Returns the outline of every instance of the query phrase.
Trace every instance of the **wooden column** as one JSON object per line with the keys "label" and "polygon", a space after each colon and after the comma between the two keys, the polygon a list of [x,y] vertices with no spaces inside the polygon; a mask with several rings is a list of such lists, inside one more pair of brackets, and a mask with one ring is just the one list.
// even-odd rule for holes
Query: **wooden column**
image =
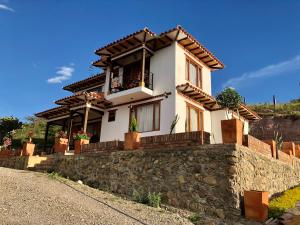
{"label": "wooden column", "polygon": [[46,149],[48,140],[48,136],[50,123],[47,122],[46,125],[46,127],[44,139],[44,145],[43,150],[45,153]]}
{"label": "wooden column", "polygon": [[144,88],[145,84],[145,80],[144,82],[145,76],[145,64],[146,50],[144,45],[143,44],[142,55],[142,66],[141,77],[140,86],[143,86]]}
{"label": "wooden column", "polygon": [[73,112],[70,112],[70,114],[68,126],[67,137],[68,135],[68,142],[70,145],[71,135],[72,128],[73,118]]}
{"label": "wooden column", "polygon": [[66,127],[66,123],[67,121],[66,118],[63,122],[62,131],[65,131]]}
{"label": "wooden column", "polygon": [[91,108],[87,107],[85,108],[84,117],[83,132],[86,133],[87,129],[87,125],[88,119],[89,109]]}

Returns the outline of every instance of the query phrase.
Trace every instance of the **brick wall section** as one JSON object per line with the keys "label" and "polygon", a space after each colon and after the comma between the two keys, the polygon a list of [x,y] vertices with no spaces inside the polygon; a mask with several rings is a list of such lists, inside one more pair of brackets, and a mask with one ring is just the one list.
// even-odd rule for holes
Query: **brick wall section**
{"label": "brick wall section", "polygon": [[163,146],[168,147],[182,147],[193,146],[201,144],[210,144],[210,133],[209,133],[202,131],[194,131],[196,132],[192,132],[178,133],[172,134],[143,137],[141,139],[141,144],[140,149],[149,149],[158,148]]}
{"label": "brick wall section", "polygon": [[124,142],[116,140],[115,141],[101,142],[94,143],[83,145],[82,148],[81,154],[87,154],[96,153],[104,151],[116,151],[123,150],[124,146]]}
{"label": "brick wall section", "polygon": [[272,157],[272,155],[271,146],[268,144],[250,135],[244,135],[243,141],[243,145],[248,147],[255,151],[256,151],[265,155],[268,157]]}
{"label": "brick wall section", "polygon": [[[210,144],[210,133],[202,131],[197,131],[193,132],[190,132],[171,134],[153,136],[143,137],[141,138],[141,142],[139,150],[146,149],[154,149],[163,147],[166,148],[182,147],[195,146],[203,144]],[[82,154],[96,154],[100,153],[104,151],[117,151],[124,150],[124,142],[116,140],[113,141],[93,143],[86,145],[82,145]]]}
{"label": "brick wall section", "polygon": [[288,164],[292,163],[292,161],[293,157],[292,157],[288,154],[282,151],[278,151],[278,158],[279,160]]}

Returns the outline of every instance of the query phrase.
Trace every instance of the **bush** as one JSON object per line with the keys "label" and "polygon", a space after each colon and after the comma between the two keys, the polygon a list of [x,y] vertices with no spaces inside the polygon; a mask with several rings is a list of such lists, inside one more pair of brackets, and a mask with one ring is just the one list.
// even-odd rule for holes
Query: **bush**
{"label": "bush", "polygon": [[300,201],[300,186],[299,186],[292,189],[285,191],[282,195],[271,200],[269,204],[269,217],[277,218],[281,216],[287,210],[295,207],[297,202]]}
{"label": "bush", "polygon": [[196,224],[201,218],[198,214],[192,214],[194,215],[190,215],[188,218],[192,223]]}
{"label": "bush", "polygon": [[152,207],[158,208],[160,207],[161,199],[161,194],[159,193],[152,192],[154,193],[149,192],[147,196],[148,201],[148,205]]}
{"label": "bush", "polygon": [[159,208],[161,203],[161,193],[152,192],[148,192],[148,194],[142,194],[135,190],[133,192],[133,199],[134,201],[139,203],[148,205],[152,207]]}

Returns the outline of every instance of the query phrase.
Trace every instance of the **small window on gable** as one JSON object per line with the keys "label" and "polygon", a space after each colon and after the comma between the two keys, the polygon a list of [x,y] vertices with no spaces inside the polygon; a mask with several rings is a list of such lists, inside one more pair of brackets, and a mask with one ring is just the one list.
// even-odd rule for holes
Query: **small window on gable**
{"label": "small window on gable", "polygon": [[107,113],[109,113],[108,116],[108,122],[112,122],[115,121],[116,114],[116,110],[112,110]]}

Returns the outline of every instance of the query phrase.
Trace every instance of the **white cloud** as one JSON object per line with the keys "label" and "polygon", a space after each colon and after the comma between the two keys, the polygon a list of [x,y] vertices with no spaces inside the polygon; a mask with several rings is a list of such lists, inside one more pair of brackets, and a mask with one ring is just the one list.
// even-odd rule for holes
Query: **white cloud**
{"label": "white cloud", "polygon": [[59,67],[58,71],[56,72],[56,76],[53,77],[48,79],[47,82],[50,83],[62,83],[62,81],[70,79],[72,75],[75,70],[74,68],[74,64],[72,62],[71,66],[65,66]]}
{"label": "white cloud", "polygon": [[223,88],[226,87],[230,86],[237,87],[251,79],[257,79],[266,77],[270,77],[280,75],[285,75],[290,72],[300,70],[300,55],[297,55],[297,56],[289,60],[284,61],[276,64],[272,64],[255,71],[247,72],[243,74],[240,76],[230,79],[223,84]]}
{"label": "white cloud", "polygon": [[3,4],[0,4],[0,10],[4,10],[14,12],[14,9],[11,8]]}

